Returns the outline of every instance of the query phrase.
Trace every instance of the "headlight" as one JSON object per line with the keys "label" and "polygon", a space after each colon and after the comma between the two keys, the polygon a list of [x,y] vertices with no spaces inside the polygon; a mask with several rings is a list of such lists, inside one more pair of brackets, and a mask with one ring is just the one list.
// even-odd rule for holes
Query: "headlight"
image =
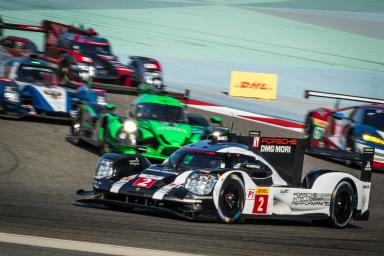
{"label": "headlight", "polygon": [[6,86],[4,89],[4,99],[9,102],[12,103],[19,103],[20,101],[18,92],[17,92],[15,87],[10,86]]}
{"label": "headlight", "polygon": [[107,104],[106,99],[106,97],[104,96],[98,95],[96,99],[97,103],[98,104],[102,105],[106,105]]}
{"label": "headlight", "polygon": [[369,142],[373,143],[374,144],[380,145],[384,145],[384,140],[378,137],[367,134],[363,134],[362,137],[363,140]]}
{"label": "headlight", "polygon": [[127,121],[126,120],[123,127],[126,132],[131,133],[135,132],[137,130],[137,126],[136,123],[130,120]]}
{"label": "headlight", "polygon": [[113,162],[107,159],[100,159],[97,163],[96,168],[95,179],[99,179],[109,177],[113,175]]}
{"label": "headlight", "polygon": [[192,173],[187,179],[184,187],[194,194],[199,195],[207,195],[212,192],[213,189],[217,181],[217,180],[216,176],[208,174],[196,173]]}

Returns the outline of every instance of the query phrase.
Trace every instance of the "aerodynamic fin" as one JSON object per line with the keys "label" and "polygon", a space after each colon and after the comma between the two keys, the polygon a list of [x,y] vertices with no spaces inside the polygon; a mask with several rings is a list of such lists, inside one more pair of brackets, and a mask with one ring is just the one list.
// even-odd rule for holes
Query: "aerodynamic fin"
{"label": "aerodynamic fin", "polygon": [[262,137],[259,131],[250,131],[249,136],[230,136],[230,141],[248,145],[250,150],[260,155],[277,170],[280,176],[292,186],[300,186],[301,182],[304,157],[305,150],[308,146],[308,138],[296,138],[274,137]]}
{"label": "aerodynamic fin", "polygon": [[384,104],[384,100],[382,99],[373,98],[356,96],[342,94],[338,94],[326,92],[314,91],[309,90],[305,90],[304,98],[308,99],[310,97],[315,97],[330,98],[335,99],[337,100],[335,108],[339,108],[339,101],[341,100],[345,100],[361,102],[377,104]]}
{"label": "aerodynamic fin", "polygon": [[372,169],[373,165],[374,152],[374,148],[364,148],[363,151],[362,158],[361,171],[361,175],[360,180],[366,182],[371,182]]}

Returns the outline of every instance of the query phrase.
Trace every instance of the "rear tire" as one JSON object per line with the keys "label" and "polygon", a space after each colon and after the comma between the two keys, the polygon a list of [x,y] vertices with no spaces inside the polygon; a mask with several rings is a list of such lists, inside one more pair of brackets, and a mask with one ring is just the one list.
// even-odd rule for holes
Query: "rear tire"
{"label": "rear tire", "polygon": [[81,146],[82,142],[81,137],[82,128],[81,119],[81,111],[80,109],[77,116],[75,119],[72,124],[70,129],[70,133],[72,137],[72,141],[75,145],[80,146]]}
{"label": "rear tire", "polygon": [[345,228],[350,222],[352,218],[354,208],[353,203],[353,198],[354,192],[351,184],[347,181],[341,181],[334,190],[332,194],[330,208],[330,215],[329,222],[332,227],[337,228]]}
{"label": "rear tire", "polygon": [[244,205],[245,199],[245,191],[244,184],[242,180],[238,175],[232,174],[225,180],[220,190],[219,197],[217,212],[219,220],[224,223],[237,223],[241,220],[241,216]]}

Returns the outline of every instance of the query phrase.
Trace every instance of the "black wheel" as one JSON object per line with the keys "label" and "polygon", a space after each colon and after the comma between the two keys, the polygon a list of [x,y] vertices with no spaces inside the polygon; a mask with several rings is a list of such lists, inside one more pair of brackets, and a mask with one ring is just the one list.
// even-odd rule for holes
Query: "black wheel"
{"label": "black wheel", "polygon": [[[345,150],[351,152],[356,152],[356,146],[355,144],[356,138],[353,131],[350,131],[347,138],[346,143],[346,145]],[[350,166],[354,166],[355,164],[356,163],[350,160],[346,160],[345,163],[346,165]]]}
{"label": "black wheel", "polygon": [[82,129],[81,114],[81,110],[79,110],[77,115],[70,128],[70,133],[72,137],[72,142],[76,145],[80,146],[82,144],[81,135]]}
{"label": "black wheel", "polygon": [[240,221],[245,199],[245,192],[244,185],[242,180],[239,176],[232,174],[225,180],[221,188],[219,195],[218,209],[217,210],[219,220],[225,223],[236,223]]}
{"label": "black wheel", "polygon": [[67,85],[69,82],[70,64],[68,60],[64,59],[60,64],[58,68],[58,75],[60,82],[61,85]]}
{"label": "black wheel", "polygon": [[313,131],[314,127],[313,123],[313,119],[311,115],[308,115],[305,120],[305,129],[304,127],[305,134],[306,134],[311,137],[313,137]]}
{"label": "black wheel", "polygon": [[349,134],[347,138],[346,145],[346,150],[351,152],[355,152],[355,143],[356,139],[354,134],[352,130],[350,133],[349,131]]}
{"label": "black wheel", "polygon": [[113,150],[112,149],[108,142],[108,136],[109,132],[107,127],[106,126],[105,124],[104,126],[103,139],[102,144],[100,148],[100,155],[104,155],[104,154],[109,153]]}
{"label": "black wheel", "polygon": [[354,206],[353,205],[353,198],[354,192],[351,184],[347,181],[341,181],[336,187],[332,194],[330,208],[330,217],[329,221],[331,225],[336,228],[345,228],[350,222],[352,218],[353,210]]}

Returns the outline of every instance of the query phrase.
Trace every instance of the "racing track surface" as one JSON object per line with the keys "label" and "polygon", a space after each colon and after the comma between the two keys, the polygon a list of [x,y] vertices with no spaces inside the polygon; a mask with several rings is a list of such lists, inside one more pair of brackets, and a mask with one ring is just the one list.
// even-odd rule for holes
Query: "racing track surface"
{"label": "racing track surface", "polygon": [[[384,175],[380,173],[374,173],[370,204],[372,218],[367,222],[355,222],[353,226],[343,230],[338,230],[313,226],[307,221],[252,221],[245,224],[228,225],[211,222],[205,223],[189,222],[146,210],[136,210],[129,213],[97,208],[90,208],[75,206],[75,191],[81,187],[90,188],[95,164],[98,157],[90,148],[79,148],[65,141],[64,137],[68,130],[67,126],[56,123],[45,123],[28,121],[0,120],[0,232],[56,238],[181,252],[211,255],[252,255],[260,253],[264,255],[376,255],[383,254],[384,244],[384,222],[383,218],[384,204],[382,199]],[[0,243],[0,255],[79,255],[74,252],[61,252],[33,247],[26,247]],[[244,133],[251,129],[260,129],[265,135],[295,135],[282,130],[261,125],[256,127],[256,123],[243,120],[236,120],[236,129]],[[318,166],[341,169],[358,175],[358,170],[350,169],[342,165],[306,156],[305,167]],[[133,97],[114,95],[110,99],[117,104],[119,109],[126,109]],[[224,116],[224,121],[228,125],[231,119]]]}

